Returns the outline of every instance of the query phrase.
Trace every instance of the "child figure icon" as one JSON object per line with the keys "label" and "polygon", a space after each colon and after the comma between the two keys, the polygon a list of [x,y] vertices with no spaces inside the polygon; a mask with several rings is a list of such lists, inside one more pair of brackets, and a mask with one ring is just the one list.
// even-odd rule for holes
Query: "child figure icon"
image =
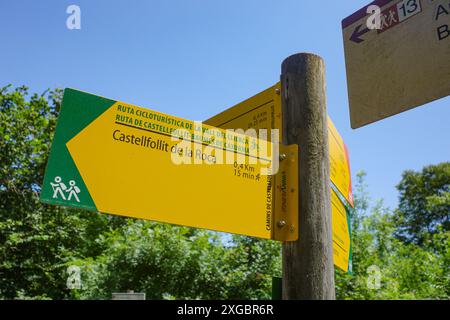
{"label": "child figure icon", "polygon": [[50,182],[54,192],[52,197],[57,199],[59,194],[63,200],[66,200],[66,198],[63,191],[66,191],[67,187],[66,186],[62,181],[61,177],[57,176],[54,180],[56,182]]}
{"label": "child figure icon", "polygon": [[81,202],[80,201],[77,195],[79,192],[80,194],[80,190],[76,184],[74,180],[70,180],[69,183],[70,187],[65,191],[68,192],[68,196],[67,200],[71,200],[72,196],[74,197],[77,202]]}

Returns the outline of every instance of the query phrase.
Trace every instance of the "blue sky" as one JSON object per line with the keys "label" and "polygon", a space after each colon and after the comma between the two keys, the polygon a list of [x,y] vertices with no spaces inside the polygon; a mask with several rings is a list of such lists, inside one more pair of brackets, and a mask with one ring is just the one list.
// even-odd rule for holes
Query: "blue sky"
{"label": "blue sky", "polygon": [[[360,170],[366,170],[370,194],[374,199],[383,198],[388,206],[395,207],[398,198],[395,186],[400,180],[402,171],[406,169],[420,170],[423,166],[450,160],[450,141],[449,137],[450,101],[448,97],[357,130],[350,129],[341,25],[341,20],[369,2],[357,0],[346,1],[288,0],[281,1],[255,0],[190,0],[106,1],[100,0],[44,1],[2,0],[0,4],[0,87],[8,84],[29,86],[32,92],[43,92],[46,88],[70,87],[194,120],[203,120],[267,88],[279,80],[281,62],[289,55],[299,52],[311,52],[323,56],[327,67],[328,112],[349,148],[353,175]],[[71,3],[81,6],[81,30],[67,30],[66,25],[66,9]]]}

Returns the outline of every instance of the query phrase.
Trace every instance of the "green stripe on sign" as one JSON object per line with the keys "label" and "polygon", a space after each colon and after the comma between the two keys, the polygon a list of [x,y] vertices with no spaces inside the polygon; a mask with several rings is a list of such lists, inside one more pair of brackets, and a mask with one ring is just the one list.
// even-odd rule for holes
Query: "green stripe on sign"
{"label": "green stripe on sign", "polygon": [[116,101],[100,97],[72,89],[65,89],[60,113],[55,132],[43,183],[40,196],[40,201],[50,204],[72,206],[94,211],[98,211],[81,176],[65,144],[92,122],[116,102]]}

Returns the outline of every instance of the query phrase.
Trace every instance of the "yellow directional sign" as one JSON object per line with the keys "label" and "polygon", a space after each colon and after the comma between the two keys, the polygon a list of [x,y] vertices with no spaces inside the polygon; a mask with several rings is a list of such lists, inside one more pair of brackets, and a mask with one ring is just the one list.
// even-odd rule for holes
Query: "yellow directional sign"
{"label": "yellow directional sign", "polygon": [[[375,0],[342,21],[346,64],[351,123],[352,128],[357,128],[449,95],[450,87],[450,0]],[[379,12],[373,11],[373,5],[378,6]]]}
{"label": "yellow directional sign", "polygon": [[[332,216],[334,257],[335,265],[347,272],[351,266],[351,244],[350,237],[349,220],[347,216],[347,206],[353,206],[353,199],[349,159],[347,148],[342,138],[336,129],[330,118],[328,118],[329,147],[330,151],[330,175],[331,181],[334,187],[332,191]],[[273,86],[246,100],[205,121],[207,124],[226,129],[278,129],[281,143],[282,121],[281,88],[281,84],[278,83]],[[342,197],[338,198],[334,190],[336,190]],[[290,199],[289,203],[295,202]],[[278,198],[282,197],[278,194]]]}
{"label": "yellow directional sign", "polygon": [[353,207],[354,206],[351,180],[350,165],[348,150],[342,138],[335,127],[329,116],[328,118],[328,126],[330,157],[330,178],[332,182],[349,204]]}
{"label": "yellow directional sign", "polygon": [[[248,130],[246,129],[279,129],[279,140],[281,143],[282,135],[281,129],[282,125],[282,117],[280,93],[281,87],[280,83],[278,83],[273,86],[246,100],[207,120],[204,122],[217,127],[226,129],[231,128]],[[270,132],[268,136],[270,137]]]}
{"label": "yellow directional sign", "polygon": [[[79,207],[117,215],[151,220],[277,240],[295,240],[299,236],[295,215],[297,211],[296,203],[286,203],[287,193],[297,189],[296,157],[297,146],[281,146],[281,151],[287,155],[278,167],[273,158],[277,145],[252,137],[187,120],[117,101],[107,99],[70,89],[66,89],[41,193],[41,200],[47,203]],[[282,193],[278,203],[273,190],[285,190],[284,201]]]}

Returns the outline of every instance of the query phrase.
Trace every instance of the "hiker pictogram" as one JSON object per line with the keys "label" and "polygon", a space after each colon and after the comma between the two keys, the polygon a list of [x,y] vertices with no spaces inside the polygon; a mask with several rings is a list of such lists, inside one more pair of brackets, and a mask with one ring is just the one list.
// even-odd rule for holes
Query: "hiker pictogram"
{"label": "hiker pictogram", "polygon": [[66,200],[66,198],[64,194],[64,192],[67,188],[65,184],[62,181],[61,177],[57,176],[54,180],[56,182],[52,182],[50,183],[52,187],[54,192],[52,197],[57,199],[58,197],[59,194],[63,200]]}
{"label": "hiker pictogram", "polygon": [[[54,177],[54,182],[50,182],[51,187],[52,185],[53,190],[53,194],[52,198],[57,199],[60,197],[64,200],[68,200],[70,201],[73,197],[78,202],[80,202],[78,195],[81,191],[74,180],[70,180],[69,183],[69,188],[62,182],[62,178],[59,176]],[[67,199],[66,197],[67,194]]]}
{"label": "hiker pictogram", "polygon": [[76,201],[79,202],[80,202],[79,198],[78,198],[77,194],[80,193],[80,190],[76,184],[74,180],[70,180],[69,184],[71,188],[67,189],[68,195],[68,199],[66,200],[71,200],[72,196],[75,197]]}

